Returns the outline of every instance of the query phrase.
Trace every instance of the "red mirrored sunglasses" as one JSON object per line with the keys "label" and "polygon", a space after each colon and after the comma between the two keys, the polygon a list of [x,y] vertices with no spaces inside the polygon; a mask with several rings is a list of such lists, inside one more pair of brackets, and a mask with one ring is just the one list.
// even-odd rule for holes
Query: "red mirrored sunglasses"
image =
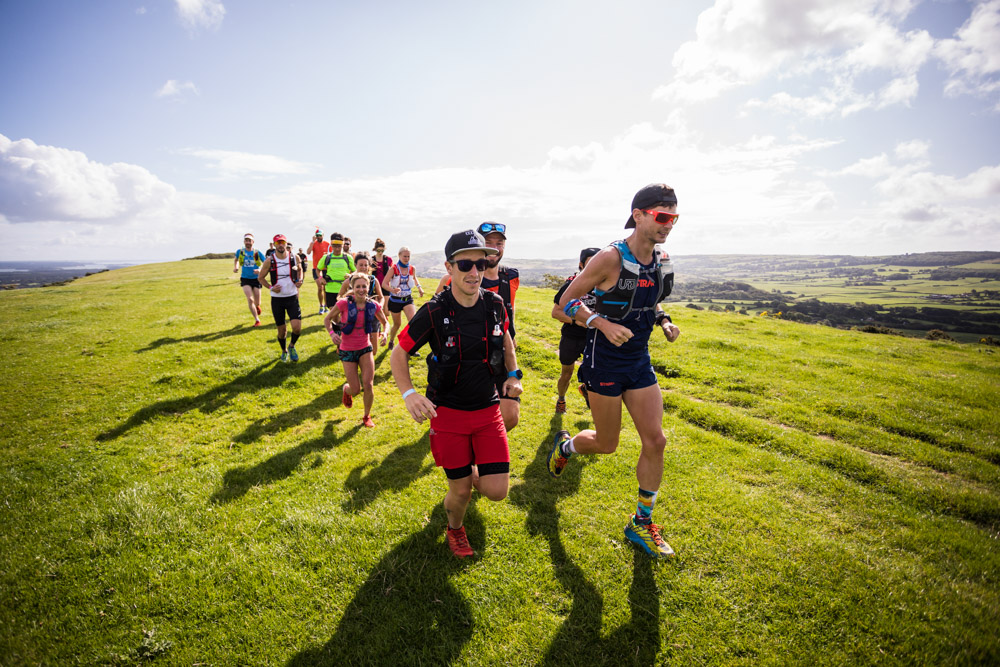
{"label": "red mirrored sunglasses", "polygon": [[652,209],[643,210],[644,213],[653,215],[656,222],[660,224],[676,223],[679,218],[679,214],[660,211],[656,211]]}

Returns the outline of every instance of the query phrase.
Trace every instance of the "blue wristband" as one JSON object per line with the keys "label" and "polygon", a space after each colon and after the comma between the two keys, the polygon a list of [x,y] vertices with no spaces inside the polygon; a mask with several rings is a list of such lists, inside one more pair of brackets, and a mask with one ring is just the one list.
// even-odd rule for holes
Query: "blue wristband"
{"label": "blue wristband", "polygon": [[564,313],[571,318],[574,317],[576,313],[582,305],[582,302],[578,299],[574,299],[567,303],[564,307]]}
{"label": "blue wristband", "polygon": [[417,393],[416,392],[415,388],[411,388],[402,394],[402,398],[405,402],[405,400],[409,395],[413,394]]}

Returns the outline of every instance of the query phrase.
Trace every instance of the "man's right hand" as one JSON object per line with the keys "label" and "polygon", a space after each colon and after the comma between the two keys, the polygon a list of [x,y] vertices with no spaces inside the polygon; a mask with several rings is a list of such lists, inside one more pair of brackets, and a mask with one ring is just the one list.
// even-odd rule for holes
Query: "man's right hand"
{"label": "man's right hand", "polygon": [[422,423],[425,419],[435,418],[437,415],[434,404],[424,395],[417,393],[412,393],[403,400],[411,416],[418,424]]}
{"label": "man's right hand", "polygon": [[619,347],[625,343],[633,337],[633,332],[626,327],[615,323],[603,318],[595,318],[595,328],[599,329],[612,344]]}

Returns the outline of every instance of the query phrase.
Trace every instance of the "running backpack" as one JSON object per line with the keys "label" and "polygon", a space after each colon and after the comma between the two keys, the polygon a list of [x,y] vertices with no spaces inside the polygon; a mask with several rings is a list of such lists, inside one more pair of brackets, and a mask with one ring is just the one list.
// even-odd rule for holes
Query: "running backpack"
{"label": "running backpack", "polygon": [[[449,391],[457,382],[463,361],[478,361],[462,359],[460,334],[455,319],[455,302],[450,290],[446,290],[431,299],[427,306],[437,344],[437,353],[428,356],[428,398],[432,399],[437,393]],[[484,337],[487,342],[488,358],[480,361],[487,362],[491,375],[505,375],[505,366],[503,346],[505,309],[502,299],[495,293],[480,288],[479,304],[484,316]]]}
{"label": "running backpack", "polygon": [[[325,256],[325,260],[324,277],[327,282],[333,282],[342,283],[348,274],[355,270],[354,264],[349,255],[342,253],[336,256],[331,252]],[[336,260],[343,263],[345,268],[342,274],[338,277],[330,275],[332,264],[332,260]]]}
{"label": "running backpack", "polygon": [[[611,320],[620,320],[633,311],[655,310],[655,305],[633,309],[633,301],[638,284],[639,270],[639,263],[624,240],[610,244],[618,250],[622,262],[617,282],[611,289],[597,294],[596,312]],[[660,268],[654,274],[657,285],[657,295],[656,303],[662,302],[671,293],[674,280],[674,272],[673,265],[668,255],[655,247],[654,252],[654,262]]]}
{"label": "running backpack", "polygon": [[[298,282],[299,276],[298,262],[293,254],[288,253],[289,267],[289,276],[293,283]],[[275,254],[270,256],[271,264],[269,272],[271,284],[272,286],[276,284],[278,280],[277,267],[277,256]]]}
{"label": "running backpack", "polygon": [[[353,299],[347,299],[348,303],[348,311],[347,320],[342,328],[342,332],[346,334],[352,333],[356,324],[359,310]],[[375,332],[375,319],[376,305],[374,301],[366,300],[365,307],[365,318],[364,325],[365,333],[369,334]]]}

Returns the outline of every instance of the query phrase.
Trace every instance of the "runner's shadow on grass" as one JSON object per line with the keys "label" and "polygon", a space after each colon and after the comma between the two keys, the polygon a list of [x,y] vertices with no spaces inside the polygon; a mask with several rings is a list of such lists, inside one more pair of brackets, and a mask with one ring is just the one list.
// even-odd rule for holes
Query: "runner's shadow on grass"
{"label": "runner's shadow on grass", "polygon": [[[473,559],[457,559],[450,553],[443,536],[446,521],[443,506],[439,503],[425,527],[396,546],[376,564],[345,610],[334,635],[325,645],[308,649],[293,657],[287,664],[294,667],[309,665],[379,664],[386,663],[444,665],[456,662],[474,631],[474,616],[469,604],[449,580],[470,566]],[[473,501],[466,515],[465,524],[472,547],[481,554],[485,540],[482,523]]]}
{"label": "runner's shadow on grass", "polygon": [[265,435],[271,435],[280,431],[289,429],[310,419],[320,419],[322,410],[340,405],[335,399],[338,392],[334,390],[330,390],[313,399],[310,403],[296,407],[286,412],[257,420],[247,426],[243,432],[233,438],[235,442],[246,444],[255,442]]}
{"label": "runner's shadow on grass", "polygon": [[289,364],[282,364],[275,359],[262,363],[246,374],[231,381],[213,388],[199,395],[161,401],[141,408],[123,423],[96,436],[96,441],[107,441],[119,437],[130,430],[161,416],[176,416],[198,408],[203,413],[214,412],[237,396],[243,393],[253,393],[266,389],[273,389],[280,386],[291,376],[304,374],[314,368],[326,367],[338,360],[336,354],[323,350],[315,354],[304,356],[301,362]]}
{"label": "runner's shadow on grass", "polygon": [[[524,482],[511,489],[510,498],[515,505],[527,510],[526,527],[530,534],[539,535],[547,540],[555,576],[572,598],[570,611],[547,651],[542,663],[550,665],[581,664],[654,664],[660,644],[659,631],[659,598],[653,575],[651,558],[637,551],[634,555],[633,580],[629,597],[632,614],[632,620],[607,638],[601,636],[603,599],[596,587],[588,580],[583,570],[569,556],[561,539],[557,504],[559,499],[577,494],[586,463],[580,455],[571,458],[562,475],[556,480],[549,475],[547,462],[553,439],[562,425],[562,415],[553,415],[548,436],[538,449],[535,458],[525,469]],[[587,421],[578,419],[577,426],[590,426]]]}
{"label": "runner's shadow on grass", "polygon": [[239,467],[231,469],[225,473],[222,487],[211,497],[210,502],[214,504],[228,503],[244,495],[253,486],[268,484],[286,478],[298,467],[305,456],[314,451],[328,450],[355,435],[361,427],[357,424],[338,437],[333,434],[334,426],[342,421],[338,419],[327,423],[320,437],[304,442],[293,448],[279,452],[270,458],[252,467]]}
{"label": "runner's shadow on grass", "polygon": [[369,462],[356,467],[348,474],[344,487],[348,495],[342,506],[345,512],[360,512],[377,498],[381,492],[403,490],[419,478],[433,471],[435,467],[433,461],[426,465],[421,465],[430,450],[429,438],[426,432],[422,437],[408,445],[397,447],[376,466],[365,475],[365,470],[373,466],[375,462]]}
{"label": "runner's shadow on grass", "polygon": [[[597,617],[597,628],[588,627],[585,632],[575,625],[574,612],[578,606],[575,597],[572,611],[549,646],[541,664],[548,665],[584,664],[593,665],[618,665],[622,664],[657,665],[661,642],[659,613],[660,609],[659,593],[654,576],[655,560],[633,547],[633,575],[628,597],[631,614],[630,621],[605,638],[600,637],[600,616]],[[589,621],[589,616],[582,619]]]}
{"label": "runner's shadow on grass", "polygon": [[[554,415],[550,421],[550,431],[537,450],[534,459],[525,469],[523,482],[513,487],[509,495],[511,502],[527,511],[526,528],[530,534],[542,536],[547,541],[555,576],[572,597],[572,607],[563,627],[569,630],[581,643],[588,644],[600,637],[603,597],[567,553],[561,539],[557,504],[561,498],[576,495],[586,463],[581,456],[572,457],[559,479],[552,478],[548,471],[548,456],[555,436],[561,425],[563,415]],[[581,663],[586,663],[586,650],[581,650]]]}
{"label": "runner's shadow on grass", "polygon": [[245,333],[250,331],[253,327],[241,324],[226,330],[212,333],[201,334],[182,338],[178,338],[164,337],[148,343],[146,347],[136,350],[137,354],[153,350],[168,345],[189,342],[210,342]]}

